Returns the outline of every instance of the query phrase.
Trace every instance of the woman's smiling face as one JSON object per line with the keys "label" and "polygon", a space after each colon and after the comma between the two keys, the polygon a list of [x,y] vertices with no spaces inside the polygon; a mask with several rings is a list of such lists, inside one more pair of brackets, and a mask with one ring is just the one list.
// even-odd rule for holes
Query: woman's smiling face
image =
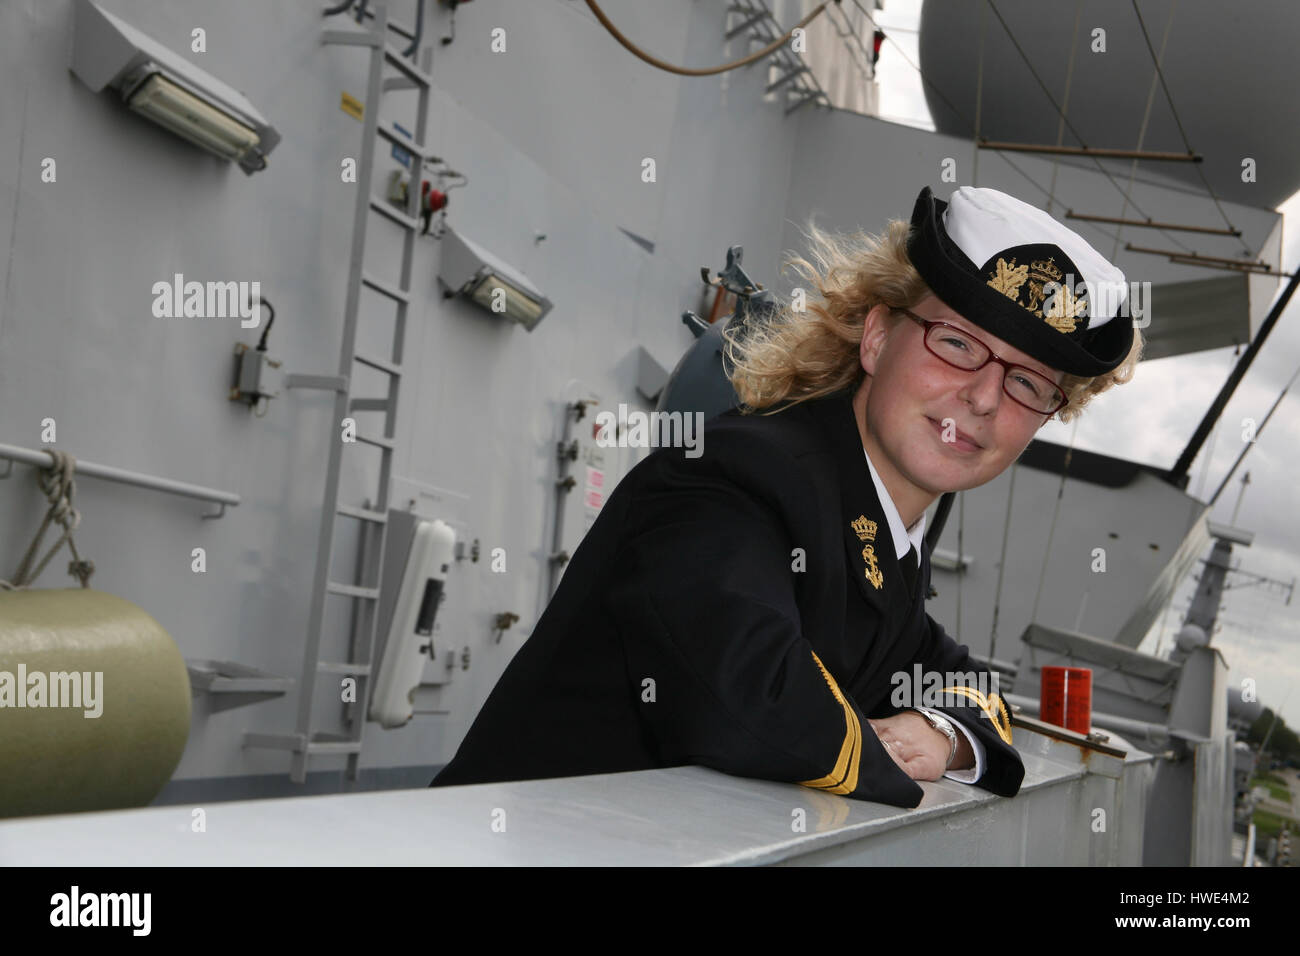
{"label": "woman's smiling face", "polygon": [[[952,367],[925,349],[923,326],[881,305],[868,314],[860,348],[861,365],[868,374],[854,400],[864,447],[905,521],[911,522],[938,494],[974,488],[987,483],[1011,465],[1050,416],[1036,413],[1012,400],[1003,390],[1004,367],[991,361],[975,373]],[[979,338],[999,357],[1042,373],[1058,384],[1062,374],[961,317],[935,296],[929,294],[910,310],[923,320],[947,322]]]}

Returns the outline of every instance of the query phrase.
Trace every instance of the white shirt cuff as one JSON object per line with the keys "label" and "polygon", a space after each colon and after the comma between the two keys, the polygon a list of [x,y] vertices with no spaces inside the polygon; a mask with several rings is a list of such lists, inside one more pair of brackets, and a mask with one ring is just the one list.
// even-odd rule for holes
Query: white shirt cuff
{"label": "white shirt cuff", "polygon": [[970,784],[976,783],[984,773],[986,760],[985,747],[962,723],[945,714],[925,708],[915,708],[924,713],[939,713],[947,719],[959,733],[963,734],[969,742],[974,756],[975,764],[973,768],[947,771],[944,776],[955,781]]}

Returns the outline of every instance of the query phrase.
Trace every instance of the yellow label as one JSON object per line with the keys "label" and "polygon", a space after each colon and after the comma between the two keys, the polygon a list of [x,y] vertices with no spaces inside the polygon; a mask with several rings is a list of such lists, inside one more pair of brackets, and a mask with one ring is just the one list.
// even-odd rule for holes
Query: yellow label
{"label": "yellow label", "polygon": [[346,113],[358,120],[362,120],[364,111],[364,107],[361,102],[344,91],[341,96],[340,108]]}

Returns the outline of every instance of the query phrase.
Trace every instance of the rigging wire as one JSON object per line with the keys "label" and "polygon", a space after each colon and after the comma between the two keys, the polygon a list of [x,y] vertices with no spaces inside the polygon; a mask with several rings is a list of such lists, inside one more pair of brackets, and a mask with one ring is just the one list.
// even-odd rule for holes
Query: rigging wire
{"label": "rigging wire", "polygon": [[[870,72],[864,68],[864,62],[870,62],[860,60],[853,48],[847,41],[850,37],[856,41],[859,48],[866,52],[858,33],[854,31],[846,16],[845,30],[841,31],[839,24],[835,17],[830,16],[830,9],[827,10],[829,21],[838,36],[845,41],[845,47],[854,65],[862,76],[864,83],[870,83],[872,78]],[[841,8],[841,15],[844,15]]]}
{"label": "rigging wire", "polygon": [[872,54],[866,47],[859,32],[853,25],[848,13],[843,10],[842,6],[837,7],[840,15],[844,18],[846,28],[855,41],[862,52],[863,58],[862,62],[866,64],[871,78],[874,79],[875,72],[874,65],[872,61]]}
{"label": "rigging wire", "polygon": [[[1155,64],[1157,72],[1152,77],[1142,122],[1139,132],[1136,148],[1141,151],[1149,125],[1159,71],[1158,59]],[[1128,189],[1119,217],[1123,218],[1127,212],[1129,197],[1135,183],[1139,162],[1136,158],[1131,161]],[[1160,56],[1163,57],[1172,26],[1177,0],[1171,7],[1162,42]],[[1120,238],[1123,228],[1122,224],[1117,233],[1111,255],[1112,260],[1118,255]]]}
{"label": "rigging wire", "polygon": [[[906,50],[891,37],[888,32],[881,30],[886,40],[893,46],[900,56],[918,75],[921,80],[974,135],[975,149],[978,154],[978,128],[944,93],[920,68],[907,54]],[[1043,186],[1014,162],[1005,151],[994,149],[995,153],[1021,177],[1050,200],[1052,193],[1049,189]],[[872,25],[873,29],[880,30],[879,26],[858,0],[851,0]],[[1096,231],[1109,238],[1115,239],[1117,235],[1095,224],[1090,224]],[[977,101],[977,117],[979,108]]]}
{"label": "rigging wire", "polygon": [[[1188,152],[1192,152],[1189,138],[1174,105],[1173,100],[1158,59],[1155,55],[1145,23],[1135,0],[1132,0],[1132,5],[1146,45],[1151,54],[1158,79],[1163,89],[1172,115]],[[1199,163],[1194,165],[1206,189],[1217,208],[1226,226],[1235,231],[1235,227],[1228,217]],[[1241,240],[1243,248],[1248,255],[1253,255],[1243,238]],[[1173,8],[1171,8],[1170,21],[1172,22]],[[1177,0],[1174,1],[1175,8]]]}
{"label": "rigging wire", "polygon": [[[976,155],[979,149],[978,143],[979,121],[981,102],[977,99],[977,118],[976,123],[972,124],[962,111],[958,110],[952,102],[934,82],[926,76],[917,64],[913,62],[900,45],[885,31],[881,30],[886,41],[893,45],[903,59],[912,69],[916,71],[922,81],[949,109],[960,120],[973,132],[976,143]],[[1005,152],[995,149],[994,151],[1023,178],[1048,197],[1049,204],[1053,201],[1055,185],[1054,178],[1052,188],[1046,189],[1040,185],[1014,163],[1009,158]],[[1055,101],[1029,62],[1024,52],[1016,41],[1005,21],[994,7],[994,13],[998,15],[1004,29],[1040,86],[1056,106]],[[1132,203],[1127,191],[1120,188],[1114,179],[1094,156],[1094,161],[1098,167],[1121,193],[1125,198],[1126,202],[1130,202],[1143,218],[1150,218],[1140,210],[1136,203]],[[1223,211],[1220,203],[1217,197],[1200,168],[1200,164],[1193,164],[1198,167],[1198,171],[1210,197],[1220,209],[1222,215],[1229,228],[1235,229]],[[873,29],[880,30],[880,26],[858,0],[850,0],[854,5],[866,18],[872,25]],[[1157,75],[1161,83],[1165,85],[1165,91],[1170,103],[1171,111],[1173,111],[1172,99],[1157,61]],[[1180,121],[1175,111],[1174,118],[1183,134],[1184,143],[1189,153],[1193,151]],[[1092,224],[1098,232],[1118,243],[1119,239],[1119,233],[1111,233]],[[1163,230],[1160,231],[1176,245],[1188,251],[1186,246]],[[1150,50],[1150,42],[1146,32],[1145,25],[1139,11],[1138,18]],[[1057,107],[1063,123],[1067,122],[1063,111]],[[981,13],[981,45],[983,42],[983,22]],[[1130,191],[1135,177],[1131,176],[1130,181]],[[1078,134],[1071,125],[1071,130],[1078,139]],[[989,0],[988,6],[993,7],[992,0]],[[1083,140],[1079,137],[1079,142],[1083,145]],[[1133,1],[1136,12],[1136,0]],[[1248,254],[1250,249],[1246,247]]]}
{"label": "rigging wire", "polygon": [[[1072,83],[1072,78],[1077,56],[1077,48],[1078,30],[1081,19],[1083,4],[1083,0],[1079,0],[1070,43],[1070,56],[1067,68],[1063,101],[1064,107],[1058,127],[1056,146],[1063,146],[1065,112],[1068,108]],[[1059,157],[1054,156],[1052,162],[1052,173],[1048,206],[1045,211],[1050,215],[1055,201],[1055,189],[1060,162]],[[1132,182],[1128,188],[1132,190]]]}
{"label": "rigging wire", "polygon": [[[1037,72],[992,0],[987,0],[988,5],[1001,24],[1007,36],[1043,92],[1061,117],[1066,126],[1078,141],[1081,147],[1088,148],[1087,143],[1066,116],[1046,85]],[[1125,192],[1108,169],[1103,164],[1099,158],[1093,155],[1092,160],[1098,169],[1111,183],[1121,196],[1125,196],[1139,215],[1146,219],[1151,219]],[[1192,251],[1164,230],[1160,230],[1170,241],[1187,251]]]}
{"label": "rigging wire", "polygon": [[1059,484],[1043,558],[1040,564],[1040,574],[1030,617],[1031,623],[1037,620],[1037,612],[1052,552],[1052,545],[1076,440],[1078,428],[1079,418],[1075,417],[1070,438],[1065,454]]}
{"label": "rigging wire", "polygon": [[1254,441],[1245,442],[1243,449],[1208,503],[1209,508],[1213,506],[1250,450],[1258,441],[1260,435],[1270,419],[1282,402],[1293,384],[1300,375],[1300,365],[1296,370],[1281,391],[1266,415],[1255,430]]}
{"label": "rigging wire", "polygon": [[[887,42],[894,46],[904,61],[917,72],[923,83],[927,84],[952,112],[965,122],[967,126],[971,125],[964,115],[952,103],[934,83],[926,77],[918,65],[913,62],[902,47],[885,31],[881,30]],[[862,6],[858,0],[851,0],[858,9],[867,17],[868,21],[872,23],[873,29],[880,30],[880,28],[871,16]]]}
{"label": "rigging wire", "polygon": [[1000,602],[1006,566],[1006,558],[1015,481],[1016,474],[1019,464],[1018,460],[1012,464],[1010,471],[1010,479],[1005,517],[1001,554],[998,567],[998,574],[990,633],[990,643],[988,655],[991,660],[995,655],[998,619],[1000,614]]}
{"label": "rigging wire", "polygon": [[958,504],[957,559],[957,587],[955,623],[957,636],[960,641],[962,613],[962,587],[965,574],[965,561],[963,548],[964,540],[964,490],[957,494]]}
{"label": "rigging wire", "polygon": [[821,13],[832,0],[827,0],[818,6],[785,34],[757,52],[730,63],[708,68],[685,68],[670,64],[642,50],[616,28],[595,0],[586,0],[587,5],[601,24],[623,47],[643,61],[664,71],[685,76],[706,76],[720,74],[764,58],[787,42],[796,30],[804,27]]}
{"label": "rigging wire", "polygon": [[982,118],[982,97],[984,74],[986,28],[985,17],[985,8],[981,3],[979,27],[980,33],[977,70],[976,107],[974,130],[974,135],[972,139],[972,185],[978,185],[978,162],[980,149],[979,144],[980,135],[979,131]]}

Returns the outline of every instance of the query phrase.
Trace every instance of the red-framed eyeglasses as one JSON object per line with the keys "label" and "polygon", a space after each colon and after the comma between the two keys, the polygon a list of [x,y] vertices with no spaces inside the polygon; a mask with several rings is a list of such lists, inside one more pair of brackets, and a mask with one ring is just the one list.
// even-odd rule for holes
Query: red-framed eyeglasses
{"label": "red-framed eyeglasses", "polygon": [[1067,404],[1068,399],[1061,387],[1032,369],[1009,362],[999,357],[978,337],[949,323],[924,319],[907,309],[893,309],[904,314],[924,327],[924,344],[928,351],[947,364],[964,371],[977,372],[992,361],[1004,367],[1002,383],[1004,393],[1014,401],[1033,412],[1049,416],[1054,414]]}

